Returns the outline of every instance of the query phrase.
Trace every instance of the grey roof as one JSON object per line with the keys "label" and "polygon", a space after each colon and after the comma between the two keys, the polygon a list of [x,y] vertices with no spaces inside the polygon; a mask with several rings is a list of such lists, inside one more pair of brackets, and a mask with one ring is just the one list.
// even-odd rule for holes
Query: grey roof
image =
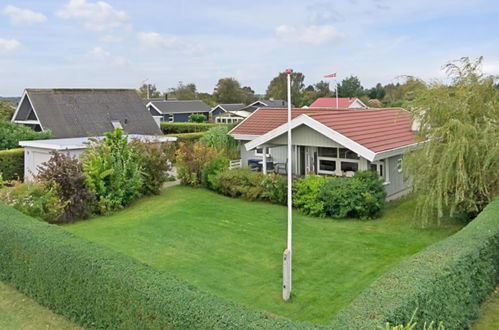
{"label": "grey roof", "polygon": [[234,103],[232,104],[219,104],[212,109],[214,109],[218,107],[220,107],[224,109],[226,111],[232,111],[239,110],[245,107],[246,105],[242,103]]}
{"label": "grey roof", "polygon": [[287,102],[283,100],[260,100],[260,101],[253,102],[255,103],[260,102],[265,104],[268,107],[276,108],[283,107],[287,107]]}
{"label": "grey roof", "polygon": [[119,121],[125,132],[133,134],[144,134],[153,135],[162,133],[135,90],[131,89],[26,89],[26,93],[43,128],[51,130],[54,138],[61,138],[99,136],[114,130],[112,121]]}
{"label": "grey roof", "polygon": [[195,113],[210,112],[211,108],[202,101],[200,100],[164,100],[162,101],[151,101],[150,103],[158,110],[163,114],[172,113]]}

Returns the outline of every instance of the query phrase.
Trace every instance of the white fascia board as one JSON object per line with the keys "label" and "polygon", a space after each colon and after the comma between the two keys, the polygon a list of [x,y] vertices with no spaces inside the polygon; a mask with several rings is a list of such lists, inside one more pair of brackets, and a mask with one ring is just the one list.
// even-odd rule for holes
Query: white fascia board
{"label": "white fascia board", "polygon": [[145,106],[147,107],[152,106],[159,114],[163,115],[164,113],[151,102],[153,101],[151,101]]}
{"label": "white fascia board", "polygon": [[408,151],[415,148],[421,144],[425,143],[427,141],[423,141],[423,142],[414,143],[409,145],[404,146],[395,148],[380,152],[376,153],[376,154],[373,161],[375,161],[385,159],[394,156],[398,155],[403,154]]}
{"label": "white fascia board", "polygon": [[40,125],[40,122],[36,120],[13,120],[12,122],[19,124],[34,125]]}
{"label": "white fascia board", "polygon": [[[334,141],[363,157],[371,161],[375,158],[375,153],[369,149],[352,140],[330,128],[305,114],[304,113],[291,121],[291,130],[301,125],[305,125]],[[246,150],[251,150],[287,132],[288,124],[286,123],[277,128],[245,144]]]}
{"label": "white fascia board", "polygon": [[[39,117],[33,104],[30,99],[26,89],[25,89],[22,96],[20,101],[13,116],[11,120],[11,122],[20,123],[33,124],[39,124],[43,132],[44,128],[42,124],[41,125],[40,117]],[[36,123],[32,123],[27,121],[21,121],[15,120],[16,116],[17,116],[21,106],[23,103],[25,98],[27,98],[34,112],[37,119],[38,119]]]}
{"label": "white fascia board", "polygon": [[223,106],[218,105],[214,107],[208,112],[211,113],[216,109],[219,108],[224,112],[227,112],[227,110],[222,107]]}
{"label": "white fascia board", "polygon": [[26,97],[27,97],[27,93],[25,89],[21,98],[13,115],[11,119],[11,122],[15,122],[15,119],[20,109],[21,105]]}
{"label": "white fascia board", "polygon": [[259,137],[259,135],[255,135],[241,134],[230,134],[234,139],[239,140],[244,140],[249,141],[254,140],[254,139]]}

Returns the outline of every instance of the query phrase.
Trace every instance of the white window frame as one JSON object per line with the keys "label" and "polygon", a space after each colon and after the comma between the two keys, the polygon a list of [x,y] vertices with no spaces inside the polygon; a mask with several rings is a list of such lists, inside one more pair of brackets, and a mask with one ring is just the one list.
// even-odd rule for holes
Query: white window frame
{"label": "white window frame", "polygon": [[[340,153],[339,149],[344,147],[329,147],[331,148],[335,148],[337,157],[333,157],[319,156],[317,158],[317,174],[327,174],[342,175],[341,164],[341,162],[347,162],[356,163],[358,168],[358,172],[360,169],[360,157],[357,153],[357,155],[359,159],[341,158],[339,157]],[[334,172],[330,171],[321,170],[320,167],[320,161],[322,160],[335,161],[336,163],[336,169]],[[347,149],[349,148],[344,148]]]}
{"label": "white window frame", "polygon": [[[336,174],[338,171],[338,160],[335,158],[328,157],[324,157],[318,156],[317,159],[317,174]],[[320,164],[321,160],[330,161],[334,161],[335,163],[335,167],[336,167],[335,171],[331,171],[323,170],[320,169]]]}
{"label": "white window frame", "polygon": [[[259,147],[255,148],[255,156],[263,157],[263,151],[264,147]],[[271,156],[270,149],[272,148],[268,148],[267,146],[267,152],[266,157],[270,157]],[[262,152],[258,152],[258,149],[262,149]]]}
{"label": "white window frame", "polygon": [[174,122],[174,116],[172,113],[170,116],[169,114],[168,121],[170,122]]}
{"label": "white window frame", "polygon": [[403,160],[402,158],[398,158],[396,162],[396,166],[397,170],[398,173],[402,173],[403,169]]}

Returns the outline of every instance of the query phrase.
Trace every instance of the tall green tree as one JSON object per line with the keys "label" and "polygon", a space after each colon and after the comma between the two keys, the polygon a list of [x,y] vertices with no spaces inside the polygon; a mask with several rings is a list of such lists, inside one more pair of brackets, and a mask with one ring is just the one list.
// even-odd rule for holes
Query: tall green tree
{"label": "tall green tree", "polygon": [[243,98],[243,92],[240,83],[236,79],[232,78],[221,78],[218,82],[214,91],[213,94],[214,99],[219,103],[237,103],[242,102]]}
{"label": "tall green tree", "polygon": [[15,107],[13,103],[7,100],[3,100],[5,101],[0,101],[0,120],[6,121],[10,121],[15,111]]}
{"label": "tall green tree", "polygon": [[376,99],[382,101],[385,96],[386,92],[385,89],[381,83],[377,83],[375,87],[371,88],[368,92],[368,97],[371,99]]}
{"label": "tall green tree", "polygon": [[331,91],[329,82],[328,82],[321,80],[313,86],[316,93],[316,96],[317,98],[322,97],[330,97],[334,95],[335,94]]}
{"label": "tall green tree", "polygon": [[[268,87],[267,88],[265,97],[269,99],[287,100],[287,74],[284,72],[278,74],[279,75],[272,79]],[[300,72],[293,72],[291,75],[291,91],[292,103],[296,106],[302,106],[303,100],[303,94],[305,86],[304,83],[305,76]]]}
{"label": "tall green tree", "polygon": [[[157,90],[157,88],[155,84],[142,84],[144,85],[140,86],[138,92],[141,98],[148,98],[148,95],[149,95],[149,98],[158,98],[162,96],[162,94],[161,92]],[[149,94],[148,94],[148,90],[149,90]]]}
{"label": "tall green tree", "polygon": [[341,97],[360,97],[365,94],[364,89],[358,77],[354,76],[349,77],[342,80],[338,87],[338,96]]}
{"label": "tall green tree", "polygon": [[416,216],[421,219],[424,225],[431,224],[434,218],[439,223],[443,217],[457,214],[466,215],[469,219],[482,210],[499,192],[499,93],[495,85],[496,77],[484,75],[480,69],[482,57],[475,61],[465,58],[445,65],[448,76],[452,82],[450,86],[437,82],[426,84],[424,89],[420,89],[413,103],[414,116],[420,123],[420,137],[428,141],[404,157],[404,166],[406,174],[411,178],[418,197]]}
{"label": "tall green tree", "polygon": [[246,104],[250,104],[254,102],[258,99],[255,95],[255,93],[254,91],[251,87],[247,86],[246,86],[241,88],[243,98],[242,99],[242,103]]}
{"label": "tall green tree", "polygon": [[185,84],[181,81],[180,80],[177,86],[178,87],[170,88],[169,90],[169,94],[174,98],[178,100],[193,100],[197,99],[197,89],[195,84],[193,83]]}

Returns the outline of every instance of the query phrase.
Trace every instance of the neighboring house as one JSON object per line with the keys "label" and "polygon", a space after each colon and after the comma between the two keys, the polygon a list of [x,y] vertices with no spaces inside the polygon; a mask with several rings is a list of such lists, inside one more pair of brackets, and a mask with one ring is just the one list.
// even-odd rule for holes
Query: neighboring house
{"label": "neighboring house", "polygon": [[339,98],[337,99],[333,97],[322,97],[317,99],[311,104],[310,104],[309,108],[337,108],[360,109],[367,109],[368,107],[362,101],[357,98]]}
{"label": "neighboring house", "polygon": [[[411,114],[403,109],[395,108],[363,110],[318,108],[312,109],[296,108],[292,110],[293,175],[304,176],[310,173],[341,176],[353,176],[357,170],[375,170],[384,182],[388,200],[396,198],[410,191],[410,184],[402,177],[402,155],[419,143],[416,135],[411,129]],[[244,167],[258,164],[265,171],[276,169],[281,172],[287,169],[287,110],[282,108],[260,108],[228,133],[240,142],[241,160]]]}
{"label": "neighboring house", "polygon": [[50,130],[54,138],[64,138],[100,136],[107,132],[113,131],[117,127],[122,128],[126,133],[154,135],[163,133],[148,112],[141,99],[134,89],[26,89],[13,116],[12,121],[16,123],[26,125],[37,131]]}
{"label": "neighboring house", "polygon": [[[24,148],[24,177],[25,181],[31,181],[38,175],[40,166],[45,162],[49,161],[52,156],[51,152],[63,152],[74,157],[79,157],[88,146],[89,138],[85,137],[80,137],[78,138],[50,139],[46,140],[20,141],[19,145]],[[137,139],[150,143],[174,142],[178,139],[175,137],[144,135],[129,134],[128,139],[129,141]],[[104,138],[101,135],[100,137],[96,137],[97,141]]]}
{"label": "neighboring house", "polygon": [[211,121],[218,123],[232,123],[239,122],[250,116],[251,114],[259,108],[271,107],[272,108],[287,108],[287,102],[280,100],[260,100],[252,103],[248,105],[240,104],[220,104],[213,108],[211,114]]}
{"label": "neighboring house", "polygon": [[202,101],[200,100],[160,100],[158,101],[151,101],[147,104],[147,108],[153,117],[160,116],[162,121],[175,122],[186,122],[189,120],[189,116],[193,114],[201,114],[205,116],[206,120],[208,120],[211,108]]}

